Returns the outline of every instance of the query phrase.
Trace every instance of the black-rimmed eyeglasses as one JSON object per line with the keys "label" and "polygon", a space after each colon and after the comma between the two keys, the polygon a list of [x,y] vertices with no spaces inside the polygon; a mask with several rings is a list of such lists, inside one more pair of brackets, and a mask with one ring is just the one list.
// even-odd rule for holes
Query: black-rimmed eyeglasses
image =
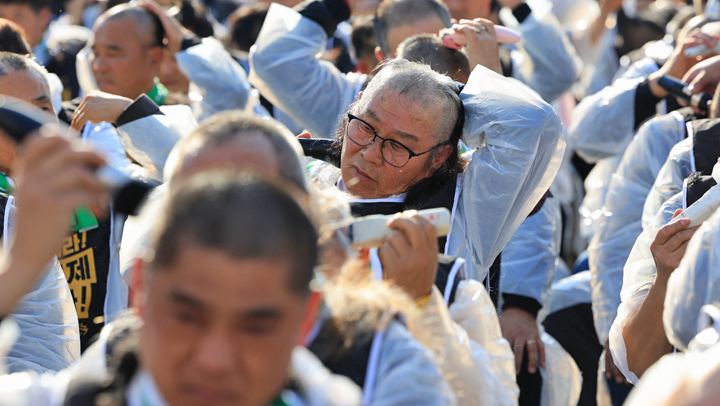
{"label": "black-rimmed eyeglasses", "polygon": [[395,167],[400,168],[406,165],[411,158],[426,154],[439,147],[447,144],[447,142],[441,143],[422,153],[416,153],[398,141],[381,137],[372,126],[362,119],[348,112],[348,123],[346,129],[346,137],[359,146],[367,146],[371,144],[378,138],[382,140],[381,151],[382,156],[385,162]]}

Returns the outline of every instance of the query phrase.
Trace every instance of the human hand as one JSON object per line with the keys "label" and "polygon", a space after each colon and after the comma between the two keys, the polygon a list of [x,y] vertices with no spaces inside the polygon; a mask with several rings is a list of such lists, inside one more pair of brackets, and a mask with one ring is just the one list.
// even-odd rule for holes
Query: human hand
{"label": "human hand", "polygon": [[499,48],[496,36],[496,32],[494,24],[490,21],[486,19],[477,18],[473,20],[460,19],[460,24],[454,24],[452,28],[458,33],[465,35],[467,39],[467,45],[468,59],[471,72],[478,65],[484,66],[502,75],[502,69],[499,56]]}
{"label": "human hand", "polygon": [[134,102],[131,99],[95,90],[87,94],[76,111],[71,124],[72,128],[81,133],[87,121],[95,123],[104,122],[115,123],[124,110]]}
{"label": "human hand", "polygon": [[110,198],[105,187],[94,173],[95,169],[104,164],[104,159],[94,152],[79,150],[66,139],[47,127],[42,127],[39,135],[30,136],[19,148],[17,171],[17,187],[14,193],[17,210],[16,221],[16,235],[11,250],[12,263],[24,269],[42,269],[57,253],[63,240],[69,232],[71,215],[78,206],[90,206],[97,215],[104,215]]}
{"label": "human hand", "polygon": [[139,3],[139,6],[147,10],[157,16],[161,23],[166,37],[168,41],[167,46],[173,55],[181,51],[182,41],[185,36],[191,36],[194,34],[185,28],[173,17],[169,16],[159,4],[152,0],[144,0]]}
{"label": "human hand", "polygon": [[682,78],[683,82],[688,83],[690,91],[695,94],[704,93],[713,94],[717,87],[718,82],[720,82],[720,56],[715,56],[698,63],[690,69],[688,71]]}
{"label": "human hand", "polygon": [[604,347],[605,357],[605,374],[607,379],[614,379],[617,384],[623,384],[630,385],[626,378],[615,364],[610,351],[609,346],[609,342],[607,339]]}
{"label": "human hand", "polygon": [[540,335],[536,319],[532,314],[523,309],[511,306],[506,306],[499,318],[503,336],[510,344],[515,355],[515,359],[516,373],[519,375],[523,358],[524,349],[527,348],[528,356],[528,372],[532,374],[537,371],[538,361],[541,367],[545,367],[545,350]]}
{"label": "human hand", "polygon": [[387,225],[393,232],[385,241],[379,250],[378,254],[384,269],[384,278],[393,282],[416,300],[430,295],[436,278],[438,259],[438,250],[437,233],[434,227],[429,221],[410,211],[397,215],[388,221]]}
{"label": "human hand", "polygon": [[676,78],[683,78],[688,71],[699,62],[708,57],[689,58],[685,56],[685,50],[702,44],[709,48],[714,48],[718,41],[718,38],[704,33],[696,29],[684,39],[682,43],[676,46],[668,60],[658,71],[653,73],[648,77],[651,92],[657,97],[663,98],[667,96],[667,91],[656,83],[661,76],[666,75]]}
{"label": "human hand", "polygon": [[[657,269],[657,278],[661,281],[667,281],[671,273],[678,267],[680,262],[684,255],[688,242],[699,226],[688,228],[691,222],[690,219],[684,218],[677,221],[668,223],[659,230],[653,242],[650,247]],[[680,208],[673,214],[673,219],[683,212]]]}

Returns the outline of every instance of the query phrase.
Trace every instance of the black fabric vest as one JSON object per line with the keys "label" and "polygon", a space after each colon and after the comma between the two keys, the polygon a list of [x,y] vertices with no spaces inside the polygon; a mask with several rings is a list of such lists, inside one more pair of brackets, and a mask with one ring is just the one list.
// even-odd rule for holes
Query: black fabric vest
{"label": "black fabric vest", "polygon": [[104,308],[111,254],[111,218],[109,217],[99,222],[99,226],[92,230],[81,233],[75,232],[65,239],[57,257],[62,267],[73,297],[78,316],[82,353],[92,343],[92,339],[98,334],[104,325]]}
{"label": "black fabric vest", "polygon": [[703,175],[699,172],[695,172],[687,179],[685,195],[686,199],[685,204],[687,208],[694,203],[713,187],[717,185],[717,182],[710,176]]}
{"label": "black fabric vest", "polygon": [[318,334],[308,348],[312,353],[318,357],[325,367],[335,374],[344,376],[350,379],[361,388],[364,387],[374,334],[368,334],[355,338],[349,346],[345,346],[345,341],[341,334],[337,329],[331,318],[327,318],[322,321],[322,325]]}
{"label": "black fabric vest", "polygon": [[139,365],[136,353],[138,342],[138,333],[140,326],[139,320],[135,318],[126,318],[118,321],[110,333],[106,346],[106,358],[109,378],[98,376],[76,376],[70,379],[64,401],[63,406],[123,406],[127,404],[127,391],[131,381],[138,369]]}
{"label": "black fabric vest", "polygon": [[693,130],[693,156],[695,163],[695,169],[703,175],[710,175],[715,164],[720,156],[720,119],[704,119],[700,120],[694,120],[690,122]]}

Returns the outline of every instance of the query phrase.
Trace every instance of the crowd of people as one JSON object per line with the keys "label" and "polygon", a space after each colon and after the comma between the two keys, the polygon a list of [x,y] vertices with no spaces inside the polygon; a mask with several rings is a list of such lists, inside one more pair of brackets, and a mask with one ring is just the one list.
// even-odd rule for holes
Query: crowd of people
{"label": "crowd of people", "polygon": [[720,118],[720,2],[716,0],[403,0],[0,0],[0,406],[38,405],[453,406],[558,406],[717,405],[720,376],[720,210]]}

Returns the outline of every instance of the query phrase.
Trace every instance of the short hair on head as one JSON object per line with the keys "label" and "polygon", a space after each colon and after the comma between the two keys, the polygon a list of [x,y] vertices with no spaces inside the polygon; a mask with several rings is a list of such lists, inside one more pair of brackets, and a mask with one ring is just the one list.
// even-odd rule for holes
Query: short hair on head
{"label": "short hair on head", "polygon": [[[159,18],[149,11],[137,6],[133,6],[128,4],[121,4],[106,10],[96,21],[95,26],[96,28],[106,21],[115,21],[127,18],[131,19],[137,23],[139,30],[135,34],[139,37],[144,40],[146,46],[150,47],[159,46],[164,46],[164,39],[165,33]],[[120,35],[127,35],[127,33],[117,33]]]}
{"label": "short hair on head", "polygon": [[358,58],[376,59],[375,48],[378,46],[375,31],[373,17],[369,16],[359,16],[352,22],[353,29],[351,37],[353,46],[354,49]]}
{"label": "short hair on head", "polygon": [[393,55],[394,50],[390,49],[387,35],[390,29],[401,26],[415,23],[431,17],[438,17],[447,27],[451,27],[451,15],[446,5],[438,0],[387,0],[382,2],[376,13],[374,21],[375,31],[378,44],[382,52],[386,57]]}
{"label": "short hair on head", "polygon": [[397,50],[398,58],[400,58],[429,65],[435,71],[439,73],[445,74],[457,80],[459,75],[468,77],[470,73],[469,61],[467,55],[460,50],[451,49],[445,46],[442,40],[436,34],[420,34],[408,38],[399,45]]}
{"label": "short hair on head", "polygon": [[[192,134],[181,141],[179,161],[182,161],[185,155],[191,152],[188,148],[198,149],[208,145],[221,146],[241,137],[258,134],[267,139],[273,147],[280,163],[280,177],[304,191],[308,191],[308,187],[302,157],[302,150],[298,142],[292,134],[273,119],[266,119],[250,114],[239,111],[231,111],[214,115],[203,122]],[[176,169],[180,170],[180,164]]]}
{"label": "short hair on head", "polygon": [[31,71],[38,75],[43,81],[48,82],[45,78],[47,71],[30,57],[26,55],[22,55],[10,52],[0,52],[0,77],[5,76],[12,72],[19,71]]}
{"label": "short hair on head", "polygon": [[0,51],[5,52],[9,52],[22,55],[32,55],[31,48],[27,41],[23,28],[9,20],[0,18]]}
{"label": "short hair on head", "polygon": [[251,47],[256,41],[265,20],[269,7],[269,3],[259,2],[246,4],[234,11],[227,19],[227,24],[229,31],[226,41],[226,46],[237,49],[243,52],[249,52]]}
{"label": "short hair on head", "polygon": [[246,173],[242,174],[220,171],[203,171],[179,182],[164,200],[160,218],[153,229],[152,238],[154,250],[148,259],[150,273],[165,270],[173,265],[186,244],[219,251],[237,259],[257,259],[264,258],[287,262],[291,269],[288,278],[288,285],[291,291],[304,296],[309,293],[309,286],[318,257],[318,235],[297,191],[289,184],[268,181]]}
{"label": "short hair on head", "polygon": [[0,0],[0,5],[9,5],[18,4],[27,5],[31,7],[35,12],[38,12],[44,8],[49,8],[50,4],[49,0]]}

